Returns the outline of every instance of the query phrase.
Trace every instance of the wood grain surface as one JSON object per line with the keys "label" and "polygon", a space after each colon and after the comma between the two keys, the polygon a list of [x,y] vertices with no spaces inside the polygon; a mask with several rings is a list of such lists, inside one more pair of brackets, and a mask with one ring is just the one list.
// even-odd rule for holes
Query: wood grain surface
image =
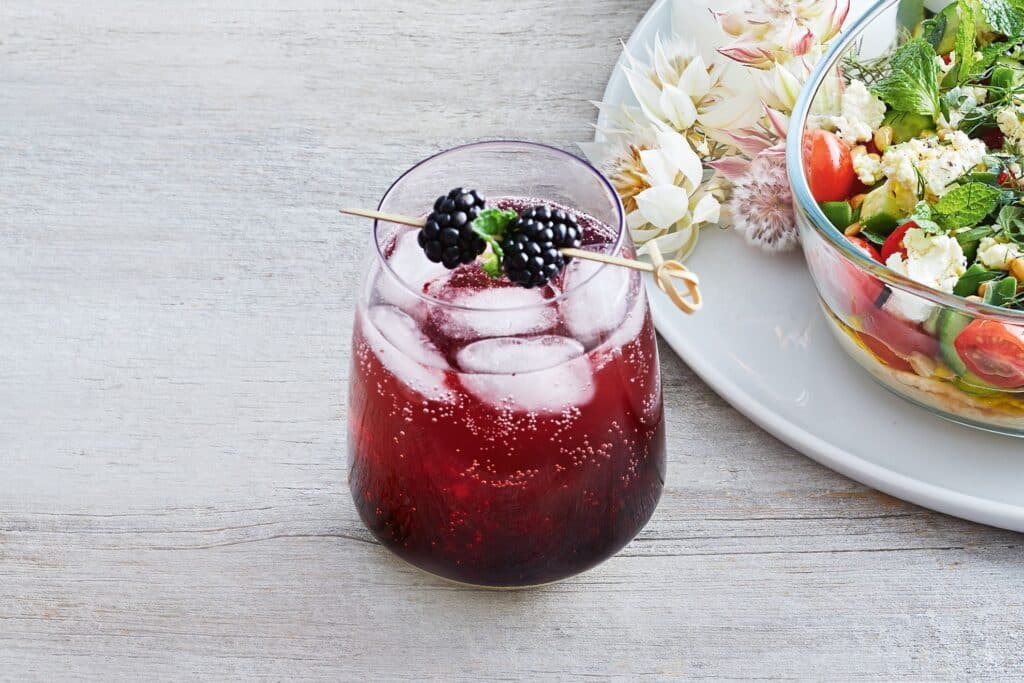
{"label": "wood grain surface", "polygon": [[340,204],[371,205],[398,173],[423,156],[464,141],[498,137],[530,138],[568,148],[591,135],[594,109],[620,48],[647,7],[642,0],[484,2],[437,0],[225,0],[52,2],[3,0],[0,17],[0,679],[240,679],[425,680],[741,678],[1009,678],[1024,675],[1024,561],[1018,536],[934,514],[866,490],[802,457],[752,425],[703,385],[667,348],[662,348],[670,438],[670,469],[665,498],[648,528],[616,558],[577,579],[530,592],[494,592],[455,587],[401,564],[371,539],[357,518],[346,487],[345,412],[353,297],[367,258],[366,224],[337,215]]}

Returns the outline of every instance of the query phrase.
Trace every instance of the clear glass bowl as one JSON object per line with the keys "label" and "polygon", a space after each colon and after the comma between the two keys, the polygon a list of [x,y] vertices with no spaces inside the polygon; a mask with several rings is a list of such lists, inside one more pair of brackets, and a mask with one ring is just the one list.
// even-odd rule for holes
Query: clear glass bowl
{"label": "clear glass bowl", "polygon": [[[529,290],[487,277],[475,263],[450,271],[425,259],[413,228],[377,221],[367,276],[358,301],[354,326],[349,419],[349,482],[355,504],[366,526],[384,546],[421,569],[464,583],[509,587],[548,583],[584,571],[613,555],[643,528],[659,501],[665,474],[665,435],[657,348],[642,281],[636,271],[575,259],[549,287]],[[437,196],[454,187],[476,188],[492,204],[556,203],[577,214],[586,249],[633,256],[623,208],[609,181],[583,160],[554,148],[522,142],[486,142],[456,148],[427,159],[402,175],[386,193],[379,207],[383,212],[416,216],[428,213]]]}
{"label": "clear glass bowl", "polygon": [[[968,354],[973,367],[984,367],[998,377],[1001,363],[998,345],[966,344],[965,329],[974,339],[1010,334],[1024,335],[1024,314],[947,294],[914,282],[868,257],[829,222],[810,193],[801,153],[804,132],[812,115],[837,113],[837,88],[846,56],[855,55],[862,61],[882,55],[894,46],[902,28],[900,0],[883,0],[841,34],[813,73],[794,108],[788,135],[787,163],[803,250],[830,328],[843,349],[879,382],[898,395],[942,417],[973,427],[1015,436],[1024,436],[1024,387],[995,386],[970,371],[961,354]],[[913,324],[904,313],[913,312],[909,317],[925,321]]]}

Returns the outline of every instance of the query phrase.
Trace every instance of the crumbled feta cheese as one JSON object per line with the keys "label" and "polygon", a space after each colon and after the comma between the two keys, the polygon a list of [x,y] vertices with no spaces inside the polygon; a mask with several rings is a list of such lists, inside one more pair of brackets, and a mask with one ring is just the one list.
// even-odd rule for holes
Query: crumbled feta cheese
{"label": "crumbled feta cheese", "polygon": [[1014,104],[1001,109],[996,116],[996,120],[1000,129],[1007,138],[1018,145],[1024,144],[1024,107],[1020,104]]}
{"label": "crumbled feta cheese", "polygon": [[[913,228],[906,233],[903,244],[907,252],[906,260],[900,252],[891,255],[885,263],[889,268],[915,281],[943,292],[950,293],[966,269],[966,259],[958,240],[948,235],[931,235],[920,229]],[[928,319],[934,307],[931,303],[917,296],[904,292],[894,291],[884,306],[893,313],[913,322],[923,322]]]}
{"label": "crumbled feta cheese", "polygon": [[865,84],[857,79],[849,83],[842,95],[840,116],[831,116],[831,122],[840,137],[851,143],[867,141],[871,139],[874,130],[881,125],[885,115],[886,106],[881,100],[869,92]]}
{"label": "crumbled feta cheese", "polygon": [[1016,244],[1009,242],[999,242],[991,237],[985,237],[980,242],[977,255],[978,261],[987,268],[993,270],[1009,270],[1011,261],[1024,255]]}
{"label": "crumbled feta cheese", "polygon": [[950,131],[941,138],[937,136],[917,138],[889,147],[883,156],[881,162],[883,174],[906,190],[916,194],[919,183],[919,173],[927,194],[938,198],[946,193],[955,180],[982,162],[986,149],[983,141],[971,139],[962,131]]}
{"label": "crumbled feta cheese", "polygon": [[883,178],[882,172],[881,159],[878,154],[868,153],[863,146],[858,146],[853,148],[851,155],[853,168],[859,179],[865,185],[873,185]]}

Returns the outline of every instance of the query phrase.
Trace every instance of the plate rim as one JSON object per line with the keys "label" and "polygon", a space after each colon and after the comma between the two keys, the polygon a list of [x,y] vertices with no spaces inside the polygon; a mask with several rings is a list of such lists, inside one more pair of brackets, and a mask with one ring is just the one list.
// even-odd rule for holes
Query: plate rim
{"label": "plate rim", "polygon": [[[874,463],[832,444],[800,425],[778,414],[760,402],[717,368],[701,362],[701,356],[667,314],[666,304],[658,298],[659,291],[648,275],[645,279],[655,326],[672,349],[698,377],[735,409],[759,427],[809,458],[828,468],[869,487],[920,506],[974,522],[1024,533],[1024,506],[992,500],[924,481]],[[634,51],[641,37],[650,31],[649,24],[658,20],[662,12],[669,11],[674,0],[656,0],[641,19],[626,42],[602,95],[602,105],[609,105],[613,95],[623,87],[622,67],[626,59],[626,51]],[[595,139],[601,140],[600,128],[606,115],[602,107]]]}

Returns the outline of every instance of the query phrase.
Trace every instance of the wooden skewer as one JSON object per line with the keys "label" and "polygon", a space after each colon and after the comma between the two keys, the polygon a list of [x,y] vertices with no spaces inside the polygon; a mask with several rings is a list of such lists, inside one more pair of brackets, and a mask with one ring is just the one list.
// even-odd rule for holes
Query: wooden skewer
{"label": "wooden skewer", "polygon": [[[681,263],[675,260],[665,260],[655,242],[649,242],[647,249],[652,263],[590,251],[572,248],[564,248],[560,250],[566,256],[628,268],[653,274],[657,285],[683,313],[691,314],[701,309],[703,305],[702,295],[699,288],[699,278]],[[338,210],[343,214],[367,218],[419,228],[423,227],[427,221],[423,218],[417,218],[358,208],[343,208]],[[672,279],[681,281],[686,290],[685,296],[676,286]]]}

